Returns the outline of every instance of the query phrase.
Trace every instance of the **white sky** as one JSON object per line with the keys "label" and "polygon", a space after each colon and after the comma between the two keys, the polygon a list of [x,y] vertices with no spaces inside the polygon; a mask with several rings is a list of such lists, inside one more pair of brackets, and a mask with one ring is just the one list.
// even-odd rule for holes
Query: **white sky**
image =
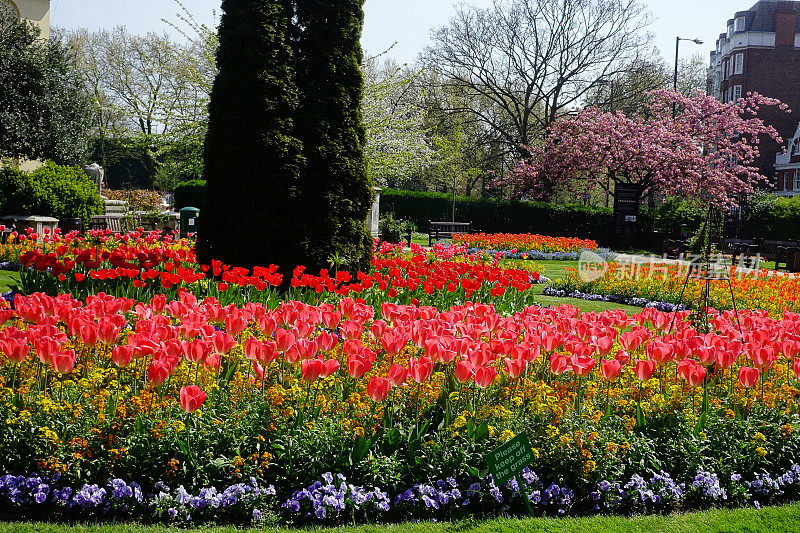
{"label": "white sky", "polygon": [[[362,43],[367,53],[374,54],[382,51],[397,43],[389,55],[401,62],[411,62],[427,43],[430,29],[445,24],[453,13],[454,0],[366,0],[364,33]],[[757,0],[641,0],[650,8],[654,21],[650,29],[654,36],[654,43],[670,65],[674,62],[675,37],[699,38],[705,42],[702,46],[681,42],[681,58],[700,52],[706,60],[718,35],[724,31],[727,20],[737,11],[748,9]],[[133,33],[144,33],[148,31],[171,31],[162,19],[176,20],[176,13],[180,10],[173,0],[51,0],[51,24],[67,28],[84,27],[91,29],[124,25]],[[202,22],[212,24],[212,10],[219,10],[220,0],[183,0],[184,5]],[[484,7],[490,5],[492,0],[471,0],[466,3]]]}

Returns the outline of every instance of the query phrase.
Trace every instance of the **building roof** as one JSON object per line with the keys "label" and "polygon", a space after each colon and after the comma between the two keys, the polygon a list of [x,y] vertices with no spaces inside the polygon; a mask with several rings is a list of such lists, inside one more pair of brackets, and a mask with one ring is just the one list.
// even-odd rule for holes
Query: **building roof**
{"label": "building roof", "polygon": [[[792,9],[800,14],[800,2],[792,0],[759,0],[747,11],[735,13],[737,15],[746,17],[745,31],[764,32],[775,33],[775,12],[784,9]],[[798,15],[795,28],[800,33],[800,16]]]}

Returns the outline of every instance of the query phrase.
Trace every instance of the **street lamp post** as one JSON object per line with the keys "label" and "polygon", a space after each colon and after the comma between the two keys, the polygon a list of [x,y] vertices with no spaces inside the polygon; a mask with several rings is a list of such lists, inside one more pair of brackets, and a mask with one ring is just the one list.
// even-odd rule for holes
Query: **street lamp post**
{"label": "street lamp post", "polygon": [[[681,40],[693,42],[698,45],[702,45],[703,41],[697,38],[694,39],[682,38],[678,36],[676,39],[676,47],[674,68],[673,87],[673,91],[677,92],[678,61],[679,59],[679,44]],[[676,115],[676,103],[673,103],[673,113],[672,111],[673,119]]]}

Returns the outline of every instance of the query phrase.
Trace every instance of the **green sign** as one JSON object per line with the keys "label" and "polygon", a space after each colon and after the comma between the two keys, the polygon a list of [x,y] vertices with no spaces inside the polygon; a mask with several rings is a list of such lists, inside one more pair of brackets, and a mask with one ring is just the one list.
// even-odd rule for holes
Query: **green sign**
{"label": "green sign", "polygon": [[487,459],[488,466],[493,476],[495,484],[499,487],[515,476],[520,473],[535,460],[529,441],[525,433],[521,433],[498,448],[488,454]]}
{"label": "green sign", "polygon": [[512,478],[516,477],[519,489],[529,514],[531,513],[527,492],[523,490],[524,484],[520,475],[522,471],[534,461],[535,457],[526,434],[522,432],[486,456],[489,469],[492,474],[494,483],[499,487]]}

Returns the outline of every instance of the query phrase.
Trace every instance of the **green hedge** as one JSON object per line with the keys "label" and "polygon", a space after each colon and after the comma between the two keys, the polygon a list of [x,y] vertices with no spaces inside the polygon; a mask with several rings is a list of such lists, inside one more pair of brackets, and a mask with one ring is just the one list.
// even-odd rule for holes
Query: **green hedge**
{"label": "green hedge", "polygon": [[175,209],[179,210],[184,207],[195,207],[199,209],[203,208],[205,200],[205,193],[206,181],[202,180],[192,180],[190,181],[182,182],[177,185],[174,194],[174,199]]}
{"label": "green hedge", "polygon": [[[555,205],[542,202],[525,202],[495,199],[480,199],[456,196],[455,217],[457,221],[472,222],[473,228],[486,233],[536,233],[545,235],[590,238],[608,244],[614,241],[612,209],[586,207],[575,205]],[[446,194],[388,189],[383,189],[381,193],[380,206],[381,213],[393,213],[396,218],[411,220],[421,232],[428,232],[430,221],[450,221],[452,212],[452,196]]]}
{"label": "green hedge", "polygon": [[5,215],[19,214],[49,216],[61,219],[80,217],[86,225],[93,215],[102,214],[104,209],[103,201],[99,196],[94,182],[84,171],[78,168],[48,163],[32,172],[28,173],[15,169],[8,168],[0,170],[0,214]]}
{"label": "green hedge", "polygon": [[800,241],[800,197],[777,197],[769,193],[754,195],[747,207],[741,230],[741,237],[775,240]]}

